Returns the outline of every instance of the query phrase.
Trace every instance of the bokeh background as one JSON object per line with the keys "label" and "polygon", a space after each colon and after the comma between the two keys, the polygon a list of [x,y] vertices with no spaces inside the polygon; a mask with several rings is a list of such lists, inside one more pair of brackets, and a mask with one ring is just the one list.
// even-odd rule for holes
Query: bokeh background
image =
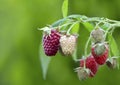
{"label": "bokeh background", "polygon": [[[76,65],[72,59],[73,58],[63,57],[58,53],[56,57],[53,57],[53,58],[50,64],[48,71],[47,79],[45,81],[42,77],[42,72],[40,60],[39,55],[39,47],[42,35],[42,32],[37,30],[38,27],[43,27],[49,24],[51,24],[55,21],[61,18],[62,18],[61,7],[63,0],[0,0],[0,85],[114,85],[120,85],[120,70],[117,69],[113,70],[108,69],[106,66],[102,66],[99,70],[97,74],[94,78],[85,80],[83,83],[83,81],[79,81],[76,74],[73,70],[76,66]],[[120,0],[69,0],[69,15],[72,14],[81,14],[89,16],[92,16],[107,17],[111,19],[120,20]],[[80,51],[78,55],[81,56],[83,53],[83,49],[84,49],[83,45],[86,41],[89,34],[87,30],[81,28],[79,40],[80,45],[79,50]],[[116,42],[117,40],[118,48],[120,49],[120,28],[116,29],[113,35],[114,35]]]}

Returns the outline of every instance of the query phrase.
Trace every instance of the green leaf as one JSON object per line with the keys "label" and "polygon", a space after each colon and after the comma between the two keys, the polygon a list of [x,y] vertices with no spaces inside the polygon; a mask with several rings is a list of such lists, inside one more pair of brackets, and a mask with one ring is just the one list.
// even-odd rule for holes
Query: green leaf
{"label": "green leaf", "polygon": [[68,12],[68,0],[64,0],[62,7],[63,18],[64,17],[66,17]]}
{"label": "green leaf", "polygon": [[41,64],[43,76],[44,79],[46,79],[47,72],[48,68],[51,58],[45,55],[44,50],[42,44],[41,42],[40,46],[39,50],[40,48],[39,53]]}
{"label": "green leaf", "polygon": [[71,30],[71,33],[78,33],[79,31],[80,26],[79,25],[81,24],[77,23],[76,23]]}
{"label": "green leaf", "polygon": [[119,52],[118,47],[115,40],[112,35],[109,34],[108,37],[110,45],[110,48],[114,56],[119,56]]}
{"label": "green leaf", "polygon": [[83,24],[88,31],[91,32],[94,28],[94,27],[91,23],[85,22]]}

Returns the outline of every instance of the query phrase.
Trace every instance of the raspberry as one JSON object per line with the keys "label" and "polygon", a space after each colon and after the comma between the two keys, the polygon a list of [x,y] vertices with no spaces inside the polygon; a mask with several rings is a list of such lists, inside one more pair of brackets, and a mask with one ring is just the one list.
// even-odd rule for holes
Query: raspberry
{"label": "raspberry", "polygon": [[103,30],[100,28],[96,29],[91,32],[92,41],[95,43],[102,42],[105,40],[104,34],[105,34]]}
{"label": "raspberry", "polygon": [[108,59],[107,58],[106,64],[110,69],[114,69],[117,68],[118,63],[117,58],[118,57],[112,57]]}
{"label": "raspberry", "polygon": [[43,37],[43,45],[45,53],[47,56],[55,56],[59,48],[59,42],[60,36],[59,32],[58,32],[55,30],[51,30],[51,32],[48,36],[46,33]]}
{"label": "raspberry", "polygon": [[94,77],[94,76],[96,73],[98,69],[98,65],[92,55],[90,56],[85,59],[80,60],[80,67],[84,67],[84,62],[85,60],[85,64],[86,68],[90,70],[90,74],[89,77]]}
{"label": "raspberry", "polygon": [[63,35],[60,39],[60,44],[62,52],[64,55],[72,55],[75,49],[76,43],[76,36],[72,35],[67,36],[69,35]]}
{"label": "raspberry", "polygon": [[92,50],[92,54],[95,59],[95,60],[99,65],[103,65],[106,61],[108,57],[108,50],[109,52],[108,47],[106,44],[97,43],[99,44],[97,44],[93,46],[91,52]]}
{"label": "raspberry", "polygon": [[82,67],[78,67],[77,69],[76,67],[76,70],[79,80],[84,80],[88,78],[90,74],[90,70],[86,68]]}

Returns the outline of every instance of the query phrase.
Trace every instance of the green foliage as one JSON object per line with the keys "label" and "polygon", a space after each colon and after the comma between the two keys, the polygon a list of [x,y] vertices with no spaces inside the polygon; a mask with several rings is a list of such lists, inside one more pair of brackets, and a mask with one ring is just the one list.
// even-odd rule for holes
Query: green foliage
{"label": "green foliage", "polygon": [[64,0],[62,7],[62,11],[64,19],[67,15],[68,13],[68,0]]}
{"label": "green foliage", "polygon": [[120,56],[119,54],[119,50],[115,40],[112,35],[109,35],[108,38],[109,38],[110,48],[114,56]]}
{"label": "green foliage", "polygon": [[43,78],[46,79],[47,72],[48,68],[51,58],[45,55],[42,43],[40,44],[40,48],[39,52],[41,64],[43,73]]}
{"label": "green foliage", "polygon": [[76,34],[80,34],[78,33],[80,29],[80,24],[79,23],[75,23],[75,24],[71,30],[71,33]]}
{"label": "green foliage", "polygon": [[88,31],[91,32],[94,28],[95,27],[91,24],[87,22],[84,22],[83,24]]}

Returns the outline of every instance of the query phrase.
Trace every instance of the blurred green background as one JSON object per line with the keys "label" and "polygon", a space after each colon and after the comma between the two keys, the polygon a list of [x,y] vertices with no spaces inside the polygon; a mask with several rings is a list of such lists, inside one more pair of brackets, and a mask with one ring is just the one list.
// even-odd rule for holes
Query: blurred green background
{"label": "blurred green background", "polygon": [[[0,0],[0,85],[67,85],[65,84],[72,85],[119,85],[120,83],[120,70],[114,69],[116,70],[111,70],[106,67],[107,66],[102,66],[99,70],[97,74],[94,78],[86,80],[83,82],[79,81],[76,74],[73,69],[77,66],[76,65],[72,59],[67,57],[63,57],[58,53],[56,57],[53,57],[52,61],[48,70],[47,80],[43,80],[42,75],[42,71],[40,63],[39,52],[39,45],[41,40],[42,34],[42,32],[37,30],[38,27],[42,27],[52,23],[57,20],[61,18],[62,18],[61,7],[63,0]],[[69,15],[72,14],[81,14],[89,16],[92,16],[107,17],[111,19],[120,20],[120,0],[69,0]],[[83,55],[83,51],[84,47],[83,46],[86,41],[89,34],[87,30],[81,28],[79,41],[80,45],[79,50],[80,51],[79,56]],[[114,33],[115,40],[117,41],[118,47],[120,50],[120,29],[116,29]]]}

